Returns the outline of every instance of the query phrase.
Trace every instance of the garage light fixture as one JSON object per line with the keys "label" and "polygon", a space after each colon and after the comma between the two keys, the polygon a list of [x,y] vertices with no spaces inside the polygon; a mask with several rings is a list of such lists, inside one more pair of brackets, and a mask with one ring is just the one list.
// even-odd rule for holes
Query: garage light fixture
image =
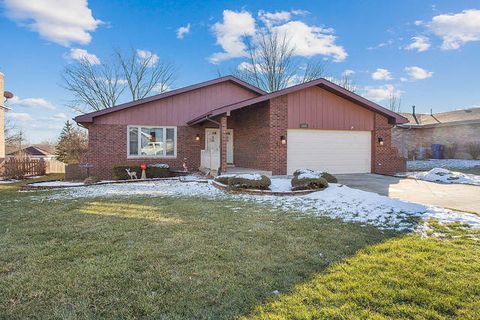
{"label": "garage light fixture", "polygon": [[285,136],[282,135],[280,138],[281,144],[284,145],[286,144],[286,140]]}
{"label": "garage light fixture", "polygon": [[195,141],[200,141],[200,135],[198,134],[196,134]]}
{"label": "garage light fixture", "polygon": [[384,144],[383,138],[379,137],[378,140],[379,145],[381,146],[385,145]]}

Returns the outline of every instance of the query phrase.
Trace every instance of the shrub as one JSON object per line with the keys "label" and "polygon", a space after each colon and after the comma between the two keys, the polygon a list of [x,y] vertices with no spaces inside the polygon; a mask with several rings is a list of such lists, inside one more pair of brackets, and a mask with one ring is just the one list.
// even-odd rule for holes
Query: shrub
{"label": "shrub", "polygon": [[306,169],[297,169],[293,174],[293,176],[297,178],[300,176],[304,178],[318,178],[320,177],[325,179],[329,183],[336,183],[338,182],[337,178],[333,175],[327,172],[315,171],[316,170]]}
{"label": "shrub", "polygon": [[444,155],[446,159],[454,159],[457,151],[458,147],[456,143],[453,143],[444,147]]}
{"label": "shrub", "polygon": [[89,185],[97,183],[101,181],[98,177],[92,176],[87,177],[84,181],[84,184],[87,185]]}
{"label": "shrub", "polygon": [[319,177],[310,177],[294,176],[291,181],[292,189],[293,190],[301,190],[320,189],[324,189],[328,187],[328,182],[325,178]]}
{"label": "shrub", "polygon": [[466,147],[467,151],[474,160],[478,158],[480,154],[480,142],[469,142],[471,143],[467,143]]}
{"label": "shrub", "polygon": [[325,179],[329,183],[336,183],[338,182],[337,178],[333,175],[329,173],[325,172],[322,172],[321,177]]}
{"label": "shrub", "polygon": [[269,188],[271,181],[268,177],[264,175],[254,174],[234,174],[230,175],[222,175],[215,178],[215,181],[229,186],[234,188],[251,189],[256,189],[265,190]]}
{"label": "shrub", "polygon": [[214,180],[222,184],[227,185],[228,185],[228,179],[233,175],[222,175],[215,177],[215,179]]}
{"label": "shrub", "polygon": [[[164,164],[156,164],[152,165],[148,165],[146,170],[146,174],[147,178],[164,178],[170,176],[169,169],[168,165]],[[131,177],[127,174],[126,169],[130,169],[132,172],[136,172],[139,179],[142,171],[139,165],[135,165],[127,166],[123,165],[113,166],[113,174],[115,178],[119,180],[127,180]]]}

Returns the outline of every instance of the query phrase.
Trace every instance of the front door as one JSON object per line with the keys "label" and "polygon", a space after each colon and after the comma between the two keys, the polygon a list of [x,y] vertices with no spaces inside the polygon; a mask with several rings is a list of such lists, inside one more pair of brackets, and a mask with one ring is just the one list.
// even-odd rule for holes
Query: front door
{"label": "front door", "polygon": [[[205,150],[213,152],[220,152],[220,129],[207,128],[205,132]],[[233,129],[227,129],[227,164],[233,164]]]}

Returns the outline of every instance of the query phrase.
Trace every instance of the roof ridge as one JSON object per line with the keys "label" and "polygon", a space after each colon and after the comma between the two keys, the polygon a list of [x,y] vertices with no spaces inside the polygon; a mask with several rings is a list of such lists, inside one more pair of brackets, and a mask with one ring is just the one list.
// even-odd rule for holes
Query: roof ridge
{"label": "roof ridge", "polygon": [[267,94],[266,92],[232,75],[227,75],[187,86],[176,89],[155,95],[132,101],[124,103],[108,108],[80,115],[73,119],[77,122],[92,122],[94,117],[118,111],[146,103],[170,97],[176,95],[191,91],[209,86],[228,81],[231,81],[249,90],[257,93],[261,96]]}

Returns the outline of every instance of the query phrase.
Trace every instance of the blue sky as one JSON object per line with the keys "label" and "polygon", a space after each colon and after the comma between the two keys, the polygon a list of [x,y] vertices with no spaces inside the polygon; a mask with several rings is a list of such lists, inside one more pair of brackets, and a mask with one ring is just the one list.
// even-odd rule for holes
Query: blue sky
{"label": "blue sky", "polygon": [[76,57],[88,55],[91,59],[106,60],[115,48],[146,50],[164,59],[174,62],[178,68],[178,77],[173,87],[176,88],[217,77],[217,69],[227,70],[236,67],[244,61],[244,36],[252,37],[262,28],[285,31],[293,38],[300,60],[325,59],[328,75],[339,79],[346,71],[357,85],[359,93],[383,105],[387,104],[390,93],[401,96],[402,111],[410,111],[412,104],[421,112],[429,112],[431,107],[436,112],[480,106],[480,91],[478,77],[480,73],[480,1],[474,1],[217,1],[95,1],[73,0],[66,4],[60,0],[4,0],[1,4],[0,34],[3,48],[0,52],[0,69],[6,76],[6,89],[14,92],[17,97],[10,102],[9,118],[25,131],[30,142],[56,139],[65,120],[76,115],[66,105],[71,97],[61,86],[61,71],[68,63],[74,63]]}

